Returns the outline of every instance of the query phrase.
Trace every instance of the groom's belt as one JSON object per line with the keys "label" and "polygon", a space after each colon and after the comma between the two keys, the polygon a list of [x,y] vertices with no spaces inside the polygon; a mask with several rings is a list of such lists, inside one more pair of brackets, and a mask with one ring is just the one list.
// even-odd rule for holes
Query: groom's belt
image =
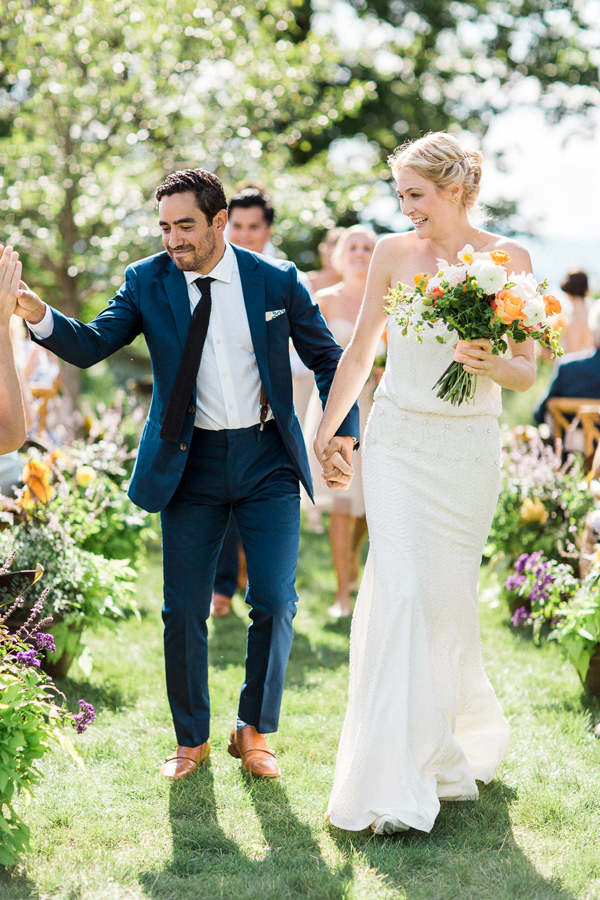
{"label": "groom's belt", "polygon": [[213,430],[194,427],[193,439],[210,440],[221,442],[228,439],[245,439],[258,440],[262,430],[262,434],[277,430],[277,425],[273,418],[263,424],[262,429],[260,423],[244,428],[232,429],[223,429]]}

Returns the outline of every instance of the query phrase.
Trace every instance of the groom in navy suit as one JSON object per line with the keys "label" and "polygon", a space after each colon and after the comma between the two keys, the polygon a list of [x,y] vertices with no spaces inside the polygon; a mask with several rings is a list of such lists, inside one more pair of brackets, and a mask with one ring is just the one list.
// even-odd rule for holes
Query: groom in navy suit
{"label": "groom in navy suit", "polygon": [[[229,213],[222,185],[214,175],[198,168],[171,173],[155,191],[165,251],[135,263],[126,269],[125,282],[104,311],[86,325],[47,306],[24,285],[18,292],[16,312],[27,320],[35,339],[67,361],[83,368],[93,365],[143,334],[151,355],[155,387],[129,490],[130,499],[146,510],[162,512],[164,595],[163,617],[167,689],[178,745],[160,772],[175,780],[189,775],[209,756],[208,620],[216,562],[231,511],[235,517],[247,559],[249,583],[246,598],[250,610],[245,675],[236,722],[227,749],[252,776],[277,777],[280,769],[263,735],[277,730],[285,671],[292,642],[292,621],[296,611],[295,579],[299,544],[299,480],[311,495],[310,473],[302,432],[293,407],[289,347],[290,337],[304,363],[313,371],[324,404],[341,353],[292,264],[272,262],[228,243],[223,236]],[[327,464],[328,478],[341,487],[351,479],[351,454],[360,430],[356,405],[340,428]]]}

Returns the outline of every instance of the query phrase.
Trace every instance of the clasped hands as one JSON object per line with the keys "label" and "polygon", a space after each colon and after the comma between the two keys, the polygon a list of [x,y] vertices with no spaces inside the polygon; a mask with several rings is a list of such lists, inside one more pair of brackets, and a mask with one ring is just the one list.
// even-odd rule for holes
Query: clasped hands
{"label": "clasped hands", "polygon": [[324,448],[318,444],[316,438],[313,446],[318,460],[323,468],[322,477],[329,488],[347,490],[351,482],[354,470],[351,462],[354,442],[352,437],[335,435]]}

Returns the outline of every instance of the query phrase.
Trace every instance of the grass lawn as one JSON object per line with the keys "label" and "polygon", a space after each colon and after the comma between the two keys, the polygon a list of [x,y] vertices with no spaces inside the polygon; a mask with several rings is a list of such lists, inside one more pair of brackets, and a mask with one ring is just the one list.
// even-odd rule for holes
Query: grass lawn
{"label": "grass lawn", "polygon": [[225,750],[242,678],[247,618],[242,598],[236,597],[232,617],[211,623],[212,756],[210,766],[184,782],[170,783],[159,777],[158,766],[175,746],[164,686],[160,613],[161,579],[159,554],[153,553],[138,586],[143,622],[128,621],[117,635],[106,631],[86,635],[96,664],[88,682],[75,667],[62,685],[74,710],[80,696],[95,704],[99,720],[78,741],[87,765],[83,773],[58,750],[43,761],[45,777],[31,804],[20,808],[32,831],[32,850],[22,866],[0,874],[1,900],[139,900],[293,900],[389,900],[567,900],[600,898],[600,743],[591,732],[600,715],[600,703],[584,695],[574,670],[562,660],[555,645],[539,648],[507,627],[504,609],[488,601],[482,588],[481,616],[486,667],[512,728],[511,748],[496,780],[482,790],[478,803],[445,803],[431,835],[414,832],[386,837],[345,833],[329,827],[324,818],[346,697],[349,623],[327,620],[334,586],[326,537],[303,532],[298,586],[301,599],[279,733],[270,739],[284,773],[279,782],[250,782]]}

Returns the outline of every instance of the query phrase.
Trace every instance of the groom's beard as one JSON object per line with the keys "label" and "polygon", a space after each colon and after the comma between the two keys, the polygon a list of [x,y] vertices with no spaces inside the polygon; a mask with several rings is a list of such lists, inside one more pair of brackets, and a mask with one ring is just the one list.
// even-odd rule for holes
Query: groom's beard
{"label": "groom's beard", "polygon": [[167,249],[168,254],[171,258],[179,270],[184,271],[201,271],[206,264],[213,258],[216,250],[216,237],[212,231],[207,234],[205,239],[201,248],[192,245],[176,248],[177,252],[188,251],[184,256],[176,256],[171,249]]}

